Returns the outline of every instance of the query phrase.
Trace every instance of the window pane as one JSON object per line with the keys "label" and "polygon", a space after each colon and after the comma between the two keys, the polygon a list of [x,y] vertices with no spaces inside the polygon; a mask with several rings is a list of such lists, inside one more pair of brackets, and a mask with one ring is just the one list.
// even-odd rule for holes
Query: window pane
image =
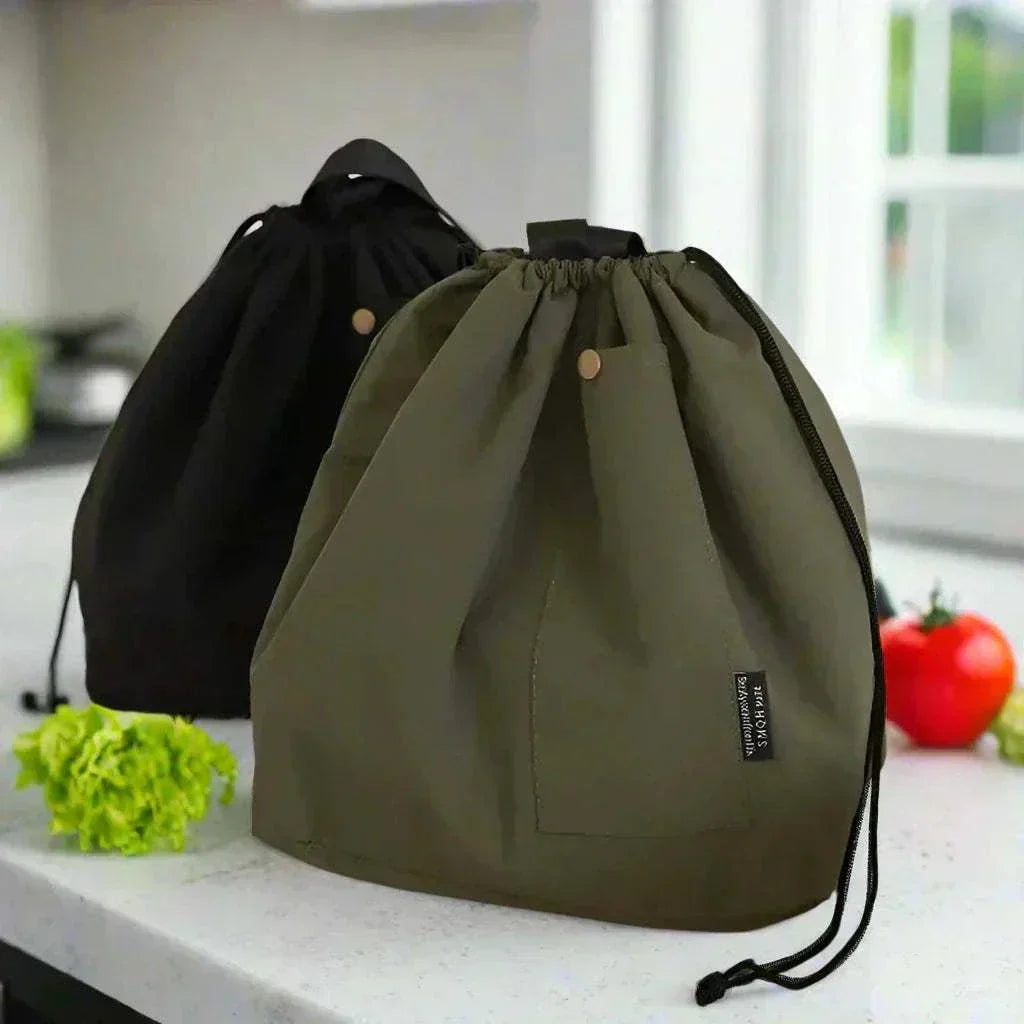
{"label": "window pane", "polygon": [[911,377],[913,356],[907,313],[906,262],[907,256],[906,249],[908,204],[904,202],[891,202],[887,204],[884,307],[885,325],[875,357],[875,375],[881,390],[886,397],[895,397],[913,390]]}
{"label": "window pane", "polygon": [[1008,154],[1024,152],[1024,0],[990,0],[986,3],[958,2],[953,7],[950,43],[949,151],[962,154]]}
{"label": "window pane", "polygon": [[881,400],[910,396],[927,400],[993,407],[1024,408],[1024,275],[1013,271],[1024,265],[1024,194],[921,198],[887,205],[887,227],[885,328],[874,353],[873,374]]}
{"label": "window pane", "polygon": [[956,154],[1024,154],[1024,0],[931,0],[927,3],[891,0],[889,49],[888,146],[890,154],[950,152]]}
{"label": "window pane", "polygon": [[894,155],[907,154],[910,144],[911,100],[914,44],[914,20],[912,14],[905,10],[894,10],[890,18],[889,60],[890,64],[888,113],[889,152]]}

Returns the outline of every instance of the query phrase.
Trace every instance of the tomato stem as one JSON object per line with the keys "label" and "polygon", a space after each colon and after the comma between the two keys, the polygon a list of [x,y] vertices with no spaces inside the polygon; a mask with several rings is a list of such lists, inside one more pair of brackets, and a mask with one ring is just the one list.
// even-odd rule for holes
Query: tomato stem
{"label": "tomato stem", "polygon": [[953,624],[956,620],[957,616],[954,608],[947,606],[943,601],[940,583],[936,582],[929,595],[929,606],[927,612],[921,616],[919,626],[922,632],[928,633],[935,629]]}

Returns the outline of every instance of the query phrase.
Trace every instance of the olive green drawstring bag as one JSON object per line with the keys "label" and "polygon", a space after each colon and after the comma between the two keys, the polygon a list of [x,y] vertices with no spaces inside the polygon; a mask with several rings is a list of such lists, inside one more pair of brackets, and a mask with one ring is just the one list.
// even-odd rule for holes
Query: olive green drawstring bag
{"label": "olive green drawstring bag", "polygon": [[[646,255],[637,236],[578,222],[530,224],[530,252],[492,251],[409,302],[380,332],[351,390],[302,515],[294,547],[259,640],[252,668],[255,836],[305,861],[355,878],[416,890],[645,926],[721,931],[758,928],[805,911],[838,893],[832,925],[801,952],[764,965],[748,960],[704,978],[696,989],[701,1005],[755,979],[800,989],[831,972],[852,952],[866,929],[877,889],[877,797],[884,738],[884,689],[862,499],[852,460],[822,395],[779,332],[713,259],[699,250]],[[856,932],[824,967],[799,977],[788,973],[824,950],[838,934],[864,815],[869,823],[868,898]]]}

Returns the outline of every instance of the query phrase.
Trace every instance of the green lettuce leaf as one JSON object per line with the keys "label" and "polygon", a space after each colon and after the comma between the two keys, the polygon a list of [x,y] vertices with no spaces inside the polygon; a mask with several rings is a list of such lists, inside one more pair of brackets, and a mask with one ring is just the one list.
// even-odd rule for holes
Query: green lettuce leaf
{"label": "green lettuce leaf", "polygon": [[13,745],[21,767],[15,786],[20,789],[39,784],[51,814],[50,831],[56,835],[76,836],[81,851],[106,850],[134,856],[160,849],[183,850],[187,844],[189,824],[207,815],[215,774],[222,780],[221,804],[232,801],[237,780],[237,763],[228,745],[215,741],[198,726],[168,715],[146,714],[121,715],[95,704],[79,709],[62,706],[35,730],[19,735]]}
{"label": "green lettuce leaf", "polygon": [[1024,765],[1024,688],[1018,688],[1012,691],[990,729],[998,741],[1000,756],[1010,762]]}

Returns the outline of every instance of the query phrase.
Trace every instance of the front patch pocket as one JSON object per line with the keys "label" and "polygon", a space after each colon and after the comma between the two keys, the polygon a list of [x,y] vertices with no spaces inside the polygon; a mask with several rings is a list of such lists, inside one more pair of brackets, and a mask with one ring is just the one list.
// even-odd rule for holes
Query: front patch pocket
{"label": "front patch pocket", "polygon": [[531,664],[530,715],[536,819],[539,832],[631,837],[676,836],[749,824],[747,764],[742,761],[733,677],[737,665],[751,664],[752,652],[743,650],[712,540],[664,352],[637,345],[602,351],[602,373],[581,385],[582,427],[563,464],[565,479],[557,500],[557,557],[545,598]]}

